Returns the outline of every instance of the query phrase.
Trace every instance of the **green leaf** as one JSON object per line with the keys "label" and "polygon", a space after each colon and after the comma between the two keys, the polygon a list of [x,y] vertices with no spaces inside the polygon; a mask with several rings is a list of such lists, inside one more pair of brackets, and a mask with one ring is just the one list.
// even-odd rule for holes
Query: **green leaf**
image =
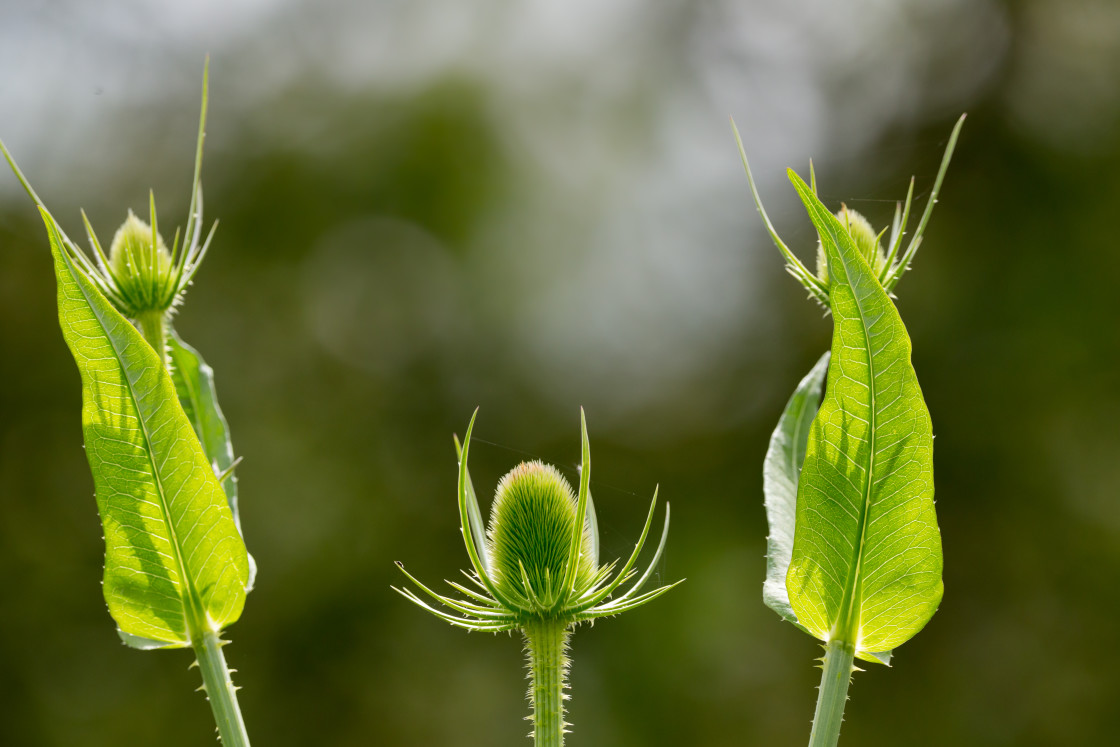
{"label": "green leaf", "polygon": [[128,633],[118,628],[117,632],[122,642],[128,647],[139,650],[152,650],[170,648],[177,648],[181,647],[182,643],[169,643],[145,638]]}
{"label": "green leaf", "polygon": [[833,282],[830,298],[835,323],[826,395],[812,427],[798,487],[796,532],[787,585],[791,605],[800,623],[822,640],[840,640],[854,644],[858,653],[886,652],[912,638],[934,615],[943,593],[941,541],[934,511],[931,420],[910,361],[911,346],[906,330],[892,302],[840,223],[792,170],[789,175],[821,236]]}
{"label": "green leaf", "polygon": [[[221,476],[233,467],[235,459],[227,422],[218,404],[215,391],[213,370],[201,357],[197,351],[183,341],[173,328],[167,342],[172,366],[171,375],[180,403],[198,438],[216,476]],[[240,530],[236,474],[230,471],[222,484],[235,522]]]}
{"label": "green leaf", "polygon": [[790,605],[786,584],[787,574],[792,555],[795,533],[797,486],[804,458],[811,425],[819,409],[830,353],[825,352],[799,384],[787,404],[772,435],[763,468],[763,481],[766,511],[769,528],[767,555],[767,574],[763,589],[763,601],[783,618],[804,630]]}
{"label": "green leaf", "polygon": [[[216,476],[220,479],[237,529],[244,537],[239,515],[238,496],[238,481],[235,468],[239,460],[235,459],[228,423],[217,401],[213,370],[195,349],[184,342],[172,326],[167,343],[171,364],[171,376],[181,405],[196,434]],[[255,582],[257,567],[251,553],[248,557],[250,576],[245,590],[251,591]]]}
{"label": "green leaf", "polygon": [[243,606],[249,570],[246,549],[234,523],[226,497],[177,398],[175,388],[157,353],[125,318],[119,314],[76,265],[68,252],[74,250],[48,213],[41,209],[48,232],[56,271],[60,325],[81,374],[83,401],[83,432],[105,536],[106,552],[103,591],[111,614],[124,634],[171,646],[186,646],[209,631],[218,631],[238,619]]}

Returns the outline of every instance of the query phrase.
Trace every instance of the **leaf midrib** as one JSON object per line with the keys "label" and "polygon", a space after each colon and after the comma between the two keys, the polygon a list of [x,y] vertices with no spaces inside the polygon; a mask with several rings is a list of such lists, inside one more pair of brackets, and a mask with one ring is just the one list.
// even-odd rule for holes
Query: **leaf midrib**
{"label": "leaf midrib", "polygon": [[161,477],[153,459],[153,451],[147,423],[138,402],[137,396],[113,338],[83,284],[75,275],[75,269],[64,249],[64,245],[59,241],[59,253],[77,287],[82,294],[109,343],[137,412],[137,417],[146,445],[145,452],[150,465],[174,553],[176,566],[181,582],[180,586],[187,598],[184,605],[187,611],[195,614],[184,614],[188,643],[193,643],[193,636],[202,617],[201,603],[194,593],[193,581],[188,574],[183,559],[183,550],[176,532]]}
{"label": "leaf midrib", "polygon": [[860,608],[856,605],[862,581],[861,570],[870,507],[876,451],[877,426],[876,379],[871,334],[866,321],[866,315],[862,300],[852,283],[849,265],[840,250],[839,237],[831,231],[836,252],[843,264],[848,287],[859,313],[859,323],[863,332],[868,359],[868,394],[869,398],[868,429],[869,460],[865,474],[859,518],[859,537],[853,550],[853,562],[850,580],[845,586],[845,591],[833,637],[858,645]]}

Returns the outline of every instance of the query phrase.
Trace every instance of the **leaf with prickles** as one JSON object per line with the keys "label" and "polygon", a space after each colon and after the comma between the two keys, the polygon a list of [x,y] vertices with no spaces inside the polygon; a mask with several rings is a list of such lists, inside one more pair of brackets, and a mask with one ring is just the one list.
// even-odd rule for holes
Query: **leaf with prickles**
{"label": "leaf with prickles", "polygon": [[907,331],[887,294],[841,224],[812,193],[807,184],[791,171],[789,175],[822,239],[833,280],[831,295],[834,329],[827,391],[810,433],[797,491],[796,530],[787,586],[791,606],[799,622],[821,640],[851,643],[862,658],[892,649],[916,635],[935,612],[942,596],[942,553],[933,500],[931,421],[910,359],[911,348]]}
{"label": "leaf with prickles", "polygon": [[103,591],[111,614],[124,634],[170,646],[187,646],[208,632],[217,632],[240,617],[249,573],[246,551],[224,493],[177,398],[173,383],[156,353],[130,323],[115,310],[71,258],[69,245],[49,213],[41,209],[49,236],[56,271],[60,325],[81,374],[83,399],[83,431],[105,535],[106,551]]}
{"label": "leaf with prickles", "polygon": [[767,556],[767,574],[763,589],[763,602],[783,618],[805,631],[790,606],[786,583],[795,537],[797,487],[806,449],[811,424],[818,411],[830,356],[826,351],[799,384],[787,404],[772,435],[763,468],[763,481],[765,505],[769,529]]}
{"label": "leaf with prickles", "polygon": [[[168,340],[171,365],[171,374],[179,400],[225,493],[236,526],[243,535],[239,514],[238,495],[238,481],[235,470],[239,459],[235,458],[228,424],[217,400],[213,370],[193,347],[185,343],[172,326]],[[253,589],[256,573],[256,563],[249,554],[250,576],[247,590]]]}

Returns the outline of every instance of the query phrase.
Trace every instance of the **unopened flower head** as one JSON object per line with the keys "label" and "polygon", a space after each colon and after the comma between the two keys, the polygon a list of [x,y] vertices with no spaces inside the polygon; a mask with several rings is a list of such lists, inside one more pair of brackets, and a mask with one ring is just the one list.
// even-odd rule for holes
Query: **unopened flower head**
{"label": "unopened flower head", "polygon": [[[866,218],[845,206],[835,215],[847,230],[849,237],[869,264],[883,288],[890,294],[904,273],[908,270],[921,243],[926,226],[930,218],[964,121],[963,115],[952,131],[927,203],[916,230],[906,247],[902,249],[902,240],[909,219],[915,180],[911,179],[905,202],[897,203],[885,252],[881,240],[888,228],[876,233]],[[817,270],[814,274],[789,248],[776,232],[761,202],[740,136],[732,124],[754,202],[769,234],[786,261],[786,268],[825,309],[830,309],[829,276],[822,246],[818,243]],[[812,192],[816,194],[816,175],[810,162],[810,180]]]}
{"label": "unopened flower head", "polygon": [[576,495],[567,481],[554,467],[536,461],[520,464],[500,480],[495,496],[486,546],[492,563],[491,576],[497,588],[510,599],[529,599],[531,590],[540,592],[547,597],[553,596],[553,587],[560,584],[570,560],[576,564],[575,587],[585,587],[590,584],[597,569],[592,558],[591,536],[585,521],[575,559],[570,559],[578,507]]}
{"label": "unopened flower head", "polygon": [[[51,217],[58,231],[57,237],[66,256],[123,315],[135,321],[142,317],[167,315],[180,303],[208,249],[217,223],[202,241],[202,194],[200,179],[208,93],[208,63],[203,78],[203,92],[190,206],[181,245],[178,230],[169,250],[158,230],[154,194],[149,197],[150,222],[146,222],[129,211],[126,219],[117,231],[107,254],[83,211],[82,217],[94,255],[92,259],[72,241]],[[26,190],[46,217],[50,215],[42,201],[1,142],[0,150]]]}
{"label": "unopened flower head", "polygon": [[582,430],[583,463],[578,494],[555,468],[536,461],[518,465],[500,481],[492,508],[489,531],[484,538],[477,500],[466,468],[474,420],[472,416],[461,451],[459,478],[460,524],[473,571],[465,573],[475,588],[448,582],[463,598],[449,597],[434,592],[405,571],[412,583],[445,609],[432,606],[409,588],[395,590],[446,622],[471,630],[502,631],[523,628],[534,621],[549,620],[566,626],[627,611],[658,597],[676,584],[639,593],[653,573],[665,545],[669,523],[668,505],[660,543],[646,571],[624,592],[612,598],[618,588],[636,575],[634,566],[648,535],[656,506],[656,490],[642,533],[631,556],[619,572],[614,573],[615,562],[600,567],[597,519],[589,488],[590,454],[585,421]]}
{"label": "unopened flower head", "polygon": [[125,221],[117,231],[110,247],[107,266],[102,271],[114,281],[120,299],[119,310],[126,316],[135,318],[146,312],[167,310],[173,302],[175,284],[170,252],[167,248],[162,237],[152,226],[140,219],[130,210]]}
{"label": "unopened flower head", "polygon": [[[881,275],[886,263],[886,258],[881,242],[883,232],[876,234],[868,220],[858,212],[843,206],[835,215],[846,230],[855,247],[869,264],[877,276]],[[823,245],[818,239],[817,264],[817,277],[827,289],[830,284],[827,262]]]}

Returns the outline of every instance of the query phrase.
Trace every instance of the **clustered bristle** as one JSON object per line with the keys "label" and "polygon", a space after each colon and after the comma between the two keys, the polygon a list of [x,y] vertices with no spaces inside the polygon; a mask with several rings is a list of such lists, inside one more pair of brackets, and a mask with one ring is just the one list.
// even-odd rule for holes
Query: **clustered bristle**
{"label": "clustered bristle", "polygon": [[[835,214],[837,218],[846,230],[853,244],[872,268],[877,277],[881,277],[885,271],[886,257],[880,239],[887,229],[876,235],[870,223],[863,215],[843,205]],[[817,258],[817,276],[826,289],[831,285],[823,243],[818,239]]]}
{"label": "clustered bristle", "polygon": [[[512,596],[529,596],[529,592],[522,580],[522,567],[533,590],[542,597],[554,597],[566,569],[577,512],[577,499],[570,485],[554,467],[535,461],[519,465],[501,479],[497,489],[491,515],[487,546],[490,556],[494,583]],[[596,570],[591,561],[591,554],[585,535],[579,551],[576,580],[576,587],[586,586]]]}
{"label": "clustered bristle", "polygon": [[[151,224],[140,219],[130,210],[126,219],[115,234],[107,257],[87,219],[86,230],[98,261],[95,266],[66,238],[70,255],[121,313],[132,320],[151,313],[169,314],[179,305],[209,247],[213,232],[212,228],[204,243],[200,241],[199,210],[193,208],[181,248],[177,231],[170,251],[158,231],[153,197],[151,209]],[[196,195],[196,200],[201,203],[201,188]]]}

